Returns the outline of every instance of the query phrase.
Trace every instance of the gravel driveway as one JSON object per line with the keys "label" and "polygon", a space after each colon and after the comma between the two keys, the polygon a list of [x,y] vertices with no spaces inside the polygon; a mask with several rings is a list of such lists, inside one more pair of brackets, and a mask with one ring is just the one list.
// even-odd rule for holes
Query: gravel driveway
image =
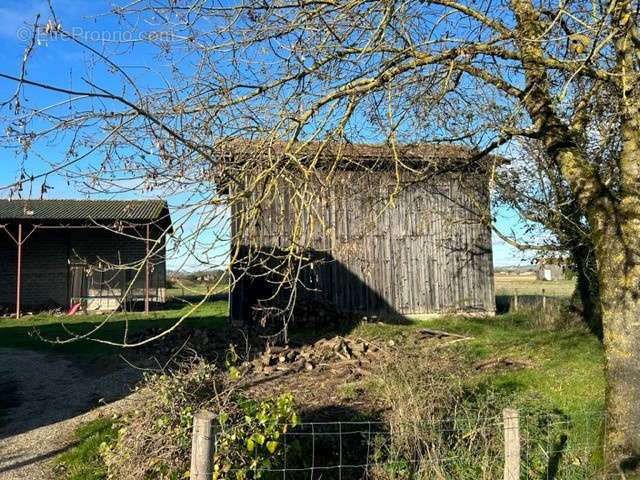
{"label": "gravel driveway", "polygon": [[49,353],[5,348],[0,348],[0,480],[28,479],[33,480],[47,478],[49,470],[48,463],[68,445],[70,434],[77,425],[122,405],[123,401],[97,409],[95,408],[127,396],[141,376],[141,372],[131,367],[116,357],[77,360]]}

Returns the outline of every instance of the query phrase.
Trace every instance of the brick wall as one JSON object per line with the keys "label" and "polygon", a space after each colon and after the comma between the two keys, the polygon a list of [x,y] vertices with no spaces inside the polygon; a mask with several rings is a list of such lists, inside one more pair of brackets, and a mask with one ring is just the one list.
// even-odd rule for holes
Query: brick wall
{"label": "brick wall", "polygon": [[[21,303],[26,306],[36,305],[59,304],[64,305],[66,301],[68,268],[67,263],[67,240],[65,231],[43,231],[35,231],[25,242],[22,249],[22,280]],[[16,294],[17,264],[17,247],[5,232],[0,232],[2,236],[1,247],[3,266],[0,275],[0,304],[15,304]],[[31,231],[28,227],[23,229],[23,235],[27,235]]]}

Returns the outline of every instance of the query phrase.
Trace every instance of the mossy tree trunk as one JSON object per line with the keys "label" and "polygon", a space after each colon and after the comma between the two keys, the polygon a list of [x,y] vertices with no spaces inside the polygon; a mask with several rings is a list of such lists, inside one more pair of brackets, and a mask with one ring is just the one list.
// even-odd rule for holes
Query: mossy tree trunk
{"label": "mossy tree trunk", "polygon": [[629,218],[616,225],[617,221],[612,223],[610,235],[602,235],[596,246],[599,267],[598,272],[601,286],[600,295],[602,309],[605,357],[607,423],[606,428],[606,451],[612,463],[635,467],[640,457],[640,264],[637,257],[640,245],[640,226],[637,222],[638,212],[633,213],[634,220]]}
{"label": "mossy tree trunk", "polygon": [[[604,183],[580,146],[584,125],[579,108],[569,125],[556,114],[547,71],[542,65],[543,51],[539,42],[523,40],[518,45],[522,55],[528,93],[522,101],[537,129],[549,157],[556,162],[588,220],[594,249],[599,289],[599,302],[602,315],[606,384],[606,409],[605,446],[606,458],[612,470],[635,469],[640,463],[640,112],[640,95],[633,54],[632,29],[631,2],[621,0],[614,15],[620,27],[615,41],[619,83],[618,88],[622,98],[621,133],[622,139],[619,159],[620,181],[615,189]],[[523,39],[542,38],[544,26],[530,0],[512,0],[512,7]]]}
{"label": "mossy tree trunk", "polygon": [[596,207],[602,202],[606,205],[592,213],[590,221],[597,222],[600,226],[594,239],[598,269],[603,322],[607,388],[606,395],[606,408],[609,415],[606,436],[611,461],[621,462],[624,471],[626,466],[637,469],[640,464],[640,110],[640,79],[637,73],[638,51],[638,31],[633,19],[633,4],[629,1],[622,1],[616,4],[613,16],[619,28],[614,41],[619,92],[621,99],[621,148],[618,165],[620,172],[619,188],[616,194],[594,202]]}

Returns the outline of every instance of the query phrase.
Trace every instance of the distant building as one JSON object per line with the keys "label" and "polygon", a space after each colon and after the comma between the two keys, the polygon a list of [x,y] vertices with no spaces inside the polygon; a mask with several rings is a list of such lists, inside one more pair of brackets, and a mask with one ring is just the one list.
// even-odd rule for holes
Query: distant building
{"label": "distant building", "polygon": [[[165,298],[165,235],[171,231],[171,220],[166,202],[159,200],[0,200],[0,253],[4,266],[0,274],[0,304],[13,309],[53,306],[67,307],[79,301],[86,310],[113,310],[119,308],[122,302],[144,302],[147,307],[149,302],[163,302]],[[154,252],[146,262],[147,251]]]}
{"label": "distant building", "polygon": [[559,258],[557,259],[546,259],[538,264],[536,270],[536,276],[537,280],[548,281],[560,280],[565,279],[567,264],[566,258]]}

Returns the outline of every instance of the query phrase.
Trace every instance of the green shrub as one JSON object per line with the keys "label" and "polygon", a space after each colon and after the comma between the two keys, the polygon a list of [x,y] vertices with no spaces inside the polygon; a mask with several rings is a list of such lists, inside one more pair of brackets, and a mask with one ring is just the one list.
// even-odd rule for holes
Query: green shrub
{"label": "green shrub", "polygon": [[294,425],[298,422],[291,394],[286,393],[276,398],[254,399],[239,389],[233,377],[238,375],[232,364],[236,356],[231,354],[229,365],[232,375],[200,360],[184,365],[170,375],[164,374],[148,375],[140,392],[143,399],[141,407],[122,418],[116,440],[107,448],[103,449],[103,456],[111,478],[122,480],[134,479],[177,480],[187,476],[190,461],[193,415],[200,411],[207,410],[217,413],[215,472],[213,478],[221,480],[261,479],[263,470],[277,467],[286,451],[280,443],[280,437],[286,430],[285,424]]}
{"label": "green shrub", "polygon": [[281,437],[286,433],[289,427],[295,427],[299,421],[293,407],[293,396],[289,393],[284,393],[274,400],[270,399],[259,401],[249,398],[238,397],[239,414],[238,418],[231,418],[227,412],[221,412],[218,416],[218,431],[216,435],[216,451],[213,480],[224,480],[231,478],[238,480],[263,478],[268,471],[282,466],[282,459],[285,452]]}

